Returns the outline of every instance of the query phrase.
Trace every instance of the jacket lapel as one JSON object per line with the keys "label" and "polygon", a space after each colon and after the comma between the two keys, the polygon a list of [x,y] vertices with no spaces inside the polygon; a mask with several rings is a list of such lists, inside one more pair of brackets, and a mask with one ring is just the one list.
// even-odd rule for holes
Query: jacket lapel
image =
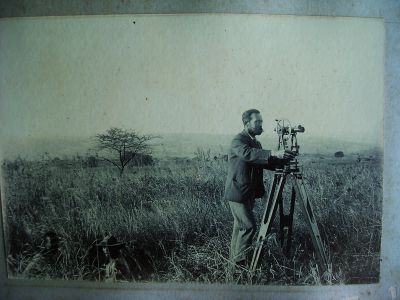
{"label": "jacket lapel", "polygon": [[261,148],[259,147],[259,143],[256,139],[252,139],[244,129],[241,133],[247,140],[250,146],[251,145],[253,147],[257,148]]}

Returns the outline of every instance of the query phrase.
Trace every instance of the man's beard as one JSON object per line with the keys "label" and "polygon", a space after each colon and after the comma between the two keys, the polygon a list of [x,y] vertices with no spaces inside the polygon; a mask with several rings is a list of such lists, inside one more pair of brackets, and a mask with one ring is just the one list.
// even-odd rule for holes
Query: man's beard
{"label": "man's beard", "polygon": [[254,135],[252,136],[260,135],[263,131],[262,127],[257,127],[253,129],[251,128],[249,128],[249,134]]}

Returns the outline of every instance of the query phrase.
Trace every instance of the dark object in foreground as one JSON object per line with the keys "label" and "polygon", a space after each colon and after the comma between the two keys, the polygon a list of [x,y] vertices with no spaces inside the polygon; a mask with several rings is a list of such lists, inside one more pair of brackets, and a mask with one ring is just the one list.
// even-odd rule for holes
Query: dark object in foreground
{"label": "dark object in foreground", "polygon": [[103,275],[104,275],[106,281],[125,280],[130,280],[132,276],[129,266],[124,256],[122,255],[121,250],[125,247],[126,243],[120,242],[112,235],[107,235],[104,239],[100,241],[98,240],[94,241],[86,256],[90,264],[102,269],[105,271]]}
{"label": "dark object in foreground", "polygon": [[34,255],[24,270],[22,274],[28,277],[35,274],[35,273],[39,273],[43,271],[43,269],[56,265],[60,259],[61,255],[59,248],[59,244],[60,240],[58,236],[55,232],[51,231],[47,231],[43,236],[40,252]]}

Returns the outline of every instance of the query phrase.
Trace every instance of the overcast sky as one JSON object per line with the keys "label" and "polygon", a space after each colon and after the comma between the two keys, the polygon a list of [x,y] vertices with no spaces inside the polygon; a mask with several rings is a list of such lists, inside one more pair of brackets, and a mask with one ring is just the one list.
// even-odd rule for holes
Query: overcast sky
{"label": "overcast sky", "polygon": [[160,16],[150,15],[132,16],[61,17],[0,20],[0,132],[2,137],[86,136],[102,132],[113,126],[133,129],[145,133],[236,133],[242,129],[241,114],[245,109],[254,108],[261,110],[266,131],[272,131],[275,117],[286,117],[305,126],[307,135],[315,137],[324,135],[375,144],[381,143],[383,131],[383,102],[384,32],[383,21],[378,19],[248,15],[212,15]]}

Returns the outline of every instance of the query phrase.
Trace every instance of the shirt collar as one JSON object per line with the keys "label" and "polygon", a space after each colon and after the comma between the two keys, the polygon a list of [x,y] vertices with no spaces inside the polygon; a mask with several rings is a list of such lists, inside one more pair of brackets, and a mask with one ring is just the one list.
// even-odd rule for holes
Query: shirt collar
{"label": "shirt collar", "polygon": [[254,141],[256,141],[256,138],[251,136],[246,130],[243,130],[247,136],[248,136]]}

